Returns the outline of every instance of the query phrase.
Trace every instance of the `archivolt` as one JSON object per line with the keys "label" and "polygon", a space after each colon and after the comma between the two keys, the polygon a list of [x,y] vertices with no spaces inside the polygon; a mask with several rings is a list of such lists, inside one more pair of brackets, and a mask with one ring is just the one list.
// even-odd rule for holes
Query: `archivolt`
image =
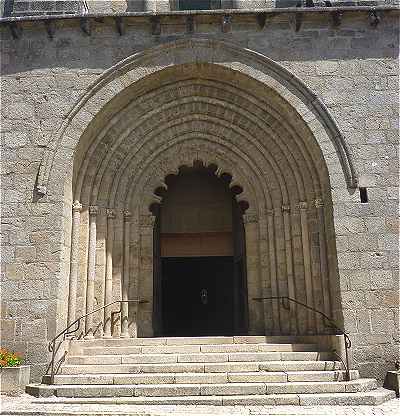
{"label": "archivolt", "polygon": [[[230,68],[233,73],[244,74],[258,80],[266,86],[270,86],[294,108],[312,132],[323,152],[329,168],[330,160],[334,165],[340,164],[348,187],[356,187],[356,175],[346,143],[336,124],[323,104],[315,94],[308,89],[303,82],[274,61],[258,53],[229,44],[214,40],[193,39],[178,41],[162,45],[156,48],[138,53],[122,61],[105,72],[89,87],[87,92],[69,112],[60,128],[55,133],[43,160],[38,177],[38,191],[45,194],[50,186],[51,172],[58,170],[58,153],[66,149],[75,149],[83,133],[94,119],[118,93],[123,92],[129,86],[151,74],[172,66],[192,64],[198,65],[209,63],[222,67]],[[333,153],[337,156],[332,160]]]}
{"label": "archivolt", "polygon": [[[248,245],[249,297],[254,330],[272,333],[297,332],[305,328],[309,331],[317,329],[321,322],[291,310],[289,317],[282,316],[276,303],[265,308],[254,304],[252,298],[263,295],[289,295],[331,315],[336,282],[335,253],[328,252],[334,245],[326,243],[333,240],[329,164],[340,166],[339,159],[349,184],[355,179],[340,136],[327,137],[336,134],[326,115],[321,119],[319,100],[307,101],[310,93],[301,89],[298,80],[277,74],[277,66],[249,52],[238,51],[237,56],[244,62],[227,64],[226,60],[233,58],[231,47],[222,48],[222,55],[228,54],[216,64],[184,62],[217,60],[212,54],[211,43],[194,41],[188,51],[188,44],[176,43],[171,55],[160,49],[137,57],[117,67],[126,87],[117,84],[112,72],[105,74],[86,99],[86,104],[78,110],[65,133],[69,141],[63,144],[75,148],[73,188],[74,198],[83,204],[93,230],[79,234],[89,235],[88,250],[80,250],[88,253],[91,279],[96,273],[96,223],[103,224],[99,229],[107,236],[110,219],[108,209],[114,210],[117,247],[125,247],[113,259],[113,267],[136,279],[133,285],[145,299],[151,298],[152,256],[151,204],[160,201],[154,190],[166,186],[164,179],[167,175],[177,173],[180,166],[192,164],[197,160],[218,166],[217,174],[228,173],[232,178],[230,186],[240,186],[244,191],[235,197],[240,201],[245,201],[250,205],[246,215]],[[96,113],[97,91],[107,94],[106,79],[121,92],[113,97],[93,119],[78,118],[89,108]],[[304,104],[270,77],[267,72],[286,84],[304,99],[317,116],[313,116]],[[246,75],[250,56],[257,80]],[[141,321],[145,322],[147,310],[143,309]],[[80,128],[72,128],[79,119],[82,124]],[[89,217],[88,206],[94,206]],[[96,277],[101,288],[102,277]],[[147,282],[141,290],[139,282]],[[127,289],[121,295],[127,299]],[[93,304],[93,294],[87,297]],[[86,313],[94,306],[90,302]],[[181,56],[180,50],[190,54]],[[89,125],[82,134],[82,126]],[[143,64],[143,71],[137,69]],[[79,226],[87,227],[87,222]]]}

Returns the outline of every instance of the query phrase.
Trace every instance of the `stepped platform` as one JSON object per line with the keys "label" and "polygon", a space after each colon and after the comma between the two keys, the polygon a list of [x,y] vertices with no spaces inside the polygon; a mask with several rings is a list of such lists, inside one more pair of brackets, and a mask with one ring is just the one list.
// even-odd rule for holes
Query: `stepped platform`
{"label": "stepped platform", "polygon": [[237,337],[156,338],[69,340],[68,353],[52,383],[49,375],[44,376],[41,384],[32,384],[26,387],[28,393],[41,399],[41,403],[48,403],[55,400],[59,403],[72,404],[114,404],[143,404],[274,405],[284,404],[303,405],[328,404],[355,405],[367,404],[376,405],[394,397],[394,392],[379,388],[374,379],[361,378],[357,370],[350,370],[350,380],[346,380],[346,373],[336,355],[323,344],[318,343],[294,342],[293,337],[274,337],[272,343],[270,337],[256,336]]}

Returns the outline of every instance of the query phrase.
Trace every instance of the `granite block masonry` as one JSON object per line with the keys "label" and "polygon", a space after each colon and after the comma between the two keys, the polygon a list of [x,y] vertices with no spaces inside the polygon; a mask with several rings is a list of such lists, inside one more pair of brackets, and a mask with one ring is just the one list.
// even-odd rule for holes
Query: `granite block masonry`
{"label": "granite block masonry", "polygon": [[[248,310],[248,334],[294,335],[327,332],[322,320],[298,306],[287,312],[275,301],[255,302],[258,297],[290,296],[330,315],[352,338],[353,365],[362,375],[382,380],[399,355],[398,188],[398,9],[389,5],[336,9],[302,8],[280,11],[263,4],[264,10],[243,8],[185,12],[162,8],[164,2],[151,2],[153,9],[133,10],[110,1],[110,9],[94,10],[88,1],[89,14],[42,16],[3,17],[0,21],[2,41],[2,116],[1,344],[25,355],[32,366],[32,378],[38,380],[47,367],[47,342],[76,318],[113,300],[139,298],[147,302],[126,308],[114,332],[128,337],[157,335],[160,316],[157,282],[157,215],[153,206],[165,204],[169,177],[199,162],[221,180],[227,180],[241,211],[243,230],[242,262],[246,273],[246,292],[243,311]],[[102,337],[109,332],[110,311],[87,318],[84,327],[87,336]]]}

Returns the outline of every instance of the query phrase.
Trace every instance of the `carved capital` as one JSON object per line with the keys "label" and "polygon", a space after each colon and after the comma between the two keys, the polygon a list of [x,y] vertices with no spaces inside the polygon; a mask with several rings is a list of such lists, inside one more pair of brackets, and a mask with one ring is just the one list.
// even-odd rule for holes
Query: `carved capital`
{"label": "carved capital", "polygon": [[143,227],[154,227],[156,217],[152,215],[142,215],[140,218],[140,225]]}
{"label": "carved capital", "polygon": [[246,224],[252,223],[256,223],[258,222],[258,218],[257,214],[253,213],[248,213],[250,214],[244,214],[243,217],[243,223]]}
{"label": "carved capital", "polygon": [[97,215],[99,210],[98,207],[98,206],[91,205],[90,207],[89,205],[89,215],[91,216],[95,216]]}
{"label": "carved capital", "polygon": [[289,213],[291,209],[290,205],[282,205],[281,209],[284,214],[286,212]]}
{"label": "carved capital", "polygon": [[106,211],[107,219],[115,219],[116,217],[115,210],[113,209],[107,209]]}
{"label": "carved capital", "polygon": [[275,213],[274,209],[270,209],[266,210],[266,214],[268,217],[272,217],[276,214]]}
{"label": "carved capital", "polygon": [[82,204],[78,201],[76,199],[72,205],[72,211],[75,212],[80,212],[82,209]]}
{"label": "carved capital", "polygon": [[320,198],[316,198],[315,201],[315,207],[318,208],[322,208],[324,205],[324,203],[322,199]]}
{"label": "carved capital", "polygon": [[126,222],[130,222],[132,217],[132,213],[130,211],[126,210],[123,213],[124,221]]}
{"label": "carved capital", "polygon": [[302,210],[307,210],[308,206],[307,202],[305,201],[300,201],[298,204],[299,209]]}

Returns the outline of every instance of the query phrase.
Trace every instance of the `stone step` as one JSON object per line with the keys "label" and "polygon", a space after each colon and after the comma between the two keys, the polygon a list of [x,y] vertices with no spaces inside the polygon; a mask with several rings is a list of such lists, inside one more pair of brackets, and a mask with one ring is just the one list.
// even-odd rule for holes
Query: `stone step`
{"label": "stone step", "polygon": [[270,362],[237,362],[215,363],[175,363],[153,364],[130,364],[108,365],[63,365],[60,370],[60,374],[66,375],[85,374],[120,374],[155,373],[222,373],[231,372],[286,371],[326,371],[341,370],[341,363],[337,361],[272,361]]}
{"label": "stone step", "polygon": [[130,384],[110,385],[54,385],[50,386],[36,385],[31,385],[27,387],[27,392],[32,395],[38,397],[42,395],[48,395],[50,391],[59,397],[123,397],[132,396],[139,397],[143,396],[147,397],[192,396],[221,396],[242,395],[287,394],[332,393],[352,393],[369,391],[377,388],[376,381],[372,379],[359,379],[354,381],[344,382],[297,382],[275,383],[243,383],[199,384],[173,384],[135,385]]}
{"label": "stone step", "polygon": [[99,355],[95,356],[89,355],[84,355],[68,356],[66,360],[66,364],[99,365],[134,364],[183,363],[212,363],[235,362],[251,362],[274,361],[309,361],[328,360],[332,358],[332,354],[328,352],[255,352],[243,353],[238,352],[234,353],[208,353],[186,354],[141,354],[119,355]]}
{"label": "stone step", "polygon": [[[337,371],[297,372],[261,372],[215,373],[174,373],[134,374],[128,375],[124,374],[120,374],[70,375],[55,375],[55,384],[59,385],[92,384],[102,385],[137,384],[193,384],[238,383],[248,382],[253,383],[258,382],[263,383],[301,381],[340,381],[344,380],[345,371],[341,370]],[[355,380],[359,378],[359,373],[355,370],[350,371],[351,380]],[[43,376],[43,382],[48,384],[50,380],[49,376]]]}
{"label": "stone step", "polygon": [[206,345],[174,345],[138,346],[116,347],[86,347],[82,348],[82,355],[94,356],[99,355],[119,355],[142,354],[182,354],[205,353],[231,353],[240,352],[244,353],[257,352],[292,352],[319,351],[318,345],[314,344],[269,344],[262,343],[258,344],[228,344]]}
{"label": "stone step", "polygon": [[249,345],[260,344],[316,344],[316,340],[318,341],[327,338],[323,336],[219,336],[215,337],[169,337],[147,338],[104,338],[73,340],[75,345],[81,348],[98,347],[124,347],[147,346],[176,346],[199,345],[222,345],[245,344]]}
{"label": "stone step", "polygon": [[62,404],[67,405],[80,404],[111,405],[115,404],[120,405],[191,405],[228,406],[253,405],[257,406],[290,405],[304,406],[319,405],[344,405],[351,406],[364,405],[377,406],[395,397],[395,392],[381,388],[369,392],[349,393],[296,394],[245,395],[231,396],[210,396],[160,397],[118,397],[74,398],[55,397],[34,399],[34,403],[47,405],[52,404]]}

